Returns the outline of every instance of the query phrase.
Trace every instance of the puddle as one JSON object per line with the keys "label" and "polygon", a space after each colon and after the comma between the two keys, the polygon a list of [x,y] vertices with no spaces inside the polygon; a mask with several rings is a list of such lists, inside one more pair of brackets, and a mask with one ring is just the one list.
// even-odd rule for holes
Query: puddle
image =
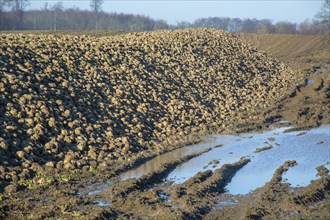
{"label": "puddle", "polygon": [[308,86],[313,84],[314,82],[314,80],[310,79],[308,81],[307,79],[307,84]]}
{"label": "puddle", "polygon": [[[255,155],[251,162],[236,173],[231,182],[227,187],[227,190],[232,194],[246,194],[255,189],[262,186],[271,179],[274,171],[287,160],[297,160],[298,165],[289,168],[289,170],[283,175],[283,179],[286,179],[286,182],[290,183],[292,187],[307,186],[312,179],[317,179],[317,172],[315,168],[320,165],[325,164],[330,160],[330,136],[330,126],[328,125],[307,131],[303,136],[297,136],[297,132],[282,133],[277,136],[276,141],[280,145],[269,150],[261,152]],[[316,144],[322,139],[323,144]],[[329,163],[327,167],[329,170]]]}
{"label": "puddle", "polygon": [[226,193],[224,193],[218,198],[216,204],[212,206],[212,210],[215,211],[222,210],[228,206],[234,206],[240,204],[242,198],[244,198],[244,197],[233,195]]}
{"label": "puddle", "polygon": [[238,201],[234,200],[230,200],[228,201],[222,201],[218,202],[218,205],[222,206],[233,205],[238,204]]}
{"label": "puddle", "polygon": [[139,178],[145,174],[153,172],[160,169],[164,163],[174,160],[179,159],[185,156],[190,155],[194,153],[200,152],[209,148],[210,148],[210,146],[214,147],[218,147],[215,143],[216,139],[211,137],[210,137],[198,144],[193,145],[181,148],[161,155],[154,158],[150,160],[144,164],[135,169],[130,170],[120,175],[119,178],[122,181],[132,178]]}
{"label": "puddle", "polygon": [[[211,150],[203,154],[177,166],[163,181],[171,181],[172,186],[176,184],[180,184],[186,181],[198,173],[207,170],[215,170],[226,164],[237,162],[243,157],[251,159],[251,162],[246,165],[238,171],[227,186],[226,189],[229,194],[236,195],[244,195],[258,188],[263,186],[266,182],[270,181],[275,170],[287,160],[296,160],[298,165],[289,168],[287,172],[283,174],[283,179],[294,187],[305,186],[309,184],[311,180],[318,179],[316,167],[322,165],[330,169],[330,125],[326,125],[318,128],[307,131],[299,131],[283,132],[291,127],[283,127],[261,133],[251,133],[232,135],[214,135],[209,137],[200,143],[182,148],[176,150],[156,157],[137,168],[128,171],[119,176],[120,181],[132,178],[139,178],[146,174],[160,169],[164,163],[181,158],[188,155],[202,151],[211,147]],[[77,194],[92,196],[100,193],[106,190],[112,183],[108,181],[98,185],[86,186]],[[163,201],[169,203],[171,201],[167,194],[160,193],[159,195]],[[269,149],[257,152],[256,149],[265,147],[272,146]],[[96,201],[99,206],[108,206],[108,203],[100,203]],[[219,206],[221,207],[226,205],[228,201],[224,201]]]}
{"label": "puddle", "polygon": [[172,202],[170,199],[170,195],[165,193],[158,193],[159,197],[161,198],[163,202],[168,203]]}
{"label": "puddle", "polygon": [[86,185],[78,192],[77,193],[78,196],[91,196],[96,195],[105,191],[113,184],[111,181],[107,180],[106,181],[99,183],[95,183],[90,185]]}
{"label": "puddle", "polygon": [[88,196],[94,195],[102,192],[106,190],[107,189],[98,189],[100,190],[95,190],[88,192]]}
{"label": "puddle", "polygon": [[[277,139],[279,136],[273,133],[280,133],[287,129],[287,127],[283,128],[278,128],[272,131],[267,132],[263,133],[253,133],[233,135],[217,135],[213,136],[215,143],[224,145],[220,148],[214,148],[210,151],[198,157],[194,158],[187,162],[178,166],[175,170],[169,174],[166,180],[173,180],[175,184],[180,184],[184,182],[188,179],[194,176],[195,174],[204,170],[203,167],[216,159],[220,162],[214,166],[208,166],[207,169],[210,170],[214,170],[220,168],[222,165],[239,161],[241,157],[246,157],[251,159],[259,154],[262,154],[262,152],[255,154],[254,152],[257,148],[261,148],[265,146],[268,138],[273,138]],[[240,139],[240,142],[236,142],[237,139]],[[270,173],[273,174],[273,169]]]}
{"label": "puddle", "polygon": [[[253,133],[233,135],[215,135],[210,138],[210,142],[185,147],[164,156],[169,159],[175,159],[213,146],[212,150],[188,161],[175,168],[163,181],[173,180],[173,185],[182,183],[201,171],[218,169],[225,164],[237,162],[243,157],[251,158],[251,162],[238,171],[226,188],[232,195],[246,194],[255,189],[262,186],[271,179],[275,170],[287,160],[296,160],[298,165],[289,169],[282,177],[294,187],[308,185],[312,179],[318,179],[315,167],[326,163],[330,160],[329,149],[329,136],[330,126],[328,125],[307,131],[302,135],[296,135],[302,132],[298,131],[283,133],[289,127],[284,127],[262,133]],[[122,175],[122,179],[133,178],[139,177],[146,173],[159,168],[164,161],[162,155],[138,168],[130,171]],[[272,148],[261,152],[255,152],[257,148],[264,147],[271,144]],[[218,145],[222,145],[222,147],[214,147]],[[241,141],[237,142],[238,138]]]}
{"label": "puddle", "polygon": [[106,207],[110,206],[110,203],[99,201],[95,201],[95,204],[101,207]]}

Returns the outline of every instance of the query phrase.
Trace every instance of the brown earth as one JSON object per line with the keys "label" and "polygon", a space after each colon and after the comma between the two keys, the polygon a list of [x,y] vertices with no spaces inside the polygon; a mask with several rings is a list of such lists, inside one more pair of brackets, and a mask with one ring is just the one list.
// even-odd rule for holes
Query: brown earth
{"label": "brown earth", "polygon": [[329,46],[330,40],[328,36],[305,35],[301,35],[265,34],[249,34],[241,33],[237,35],[241,39],[253,45],[259,49],[265,51],[283,62],[293,68],[297,70],[303,71],[310,70],[320,67],[328,62],[329,62]]}
{"label": "brown earth", "polygon": [[[224,200],[233,199],[222,193],[223,189],[238,169],[245,165],[248,161],[243,159],[237,163],[225,165],[213,172],[207,171],[198,174],[188,181],[172,188],[165,182],[161,182],[161,177],[171,169],[190,158],[186,157],[179,160],[167,162],[160,170],[144,176],[137,180],[128,180],[124,182],[118,182],[117,178],[120,173],[128,168],[129,163],[118,164],[110,170],[68,173],[57,179],[49,175],[40,175],[31,180],[7,186],[6,192],[0,195],[0,218],[7,219],[143,219],[291,219],[329,219],[330,200],[330,179],[326,167],[317,167],[322,178],[311,183],[308,187],[295,189],[290,188],[288,184],[281,182],[282,173],[286,170],[295,165],[295,161],[288,161],[276,170],[272,179],[262,188],[246,197],[234,198],[238,204],[217,208],[217,202]],[[249,115],[241,115],[240,121],[232,121],[231,126],[221,129],[221,133],[231,133],[268,128],[275,122],[282,120],[286,120],[295,125],[296,129],[315,127],[324,124],[329,124],[330,82],[329,73],[330,55],[326,50],[329,46],[329,38],[320,36],[261,35],[251,35],[245,34],[243,38],[292,67],[306,83],[306,85],[300,84],[286,97],[273,103],[265,109],[257,109],[252,120]],[[99,182],[107,189],[99,194],[91,195],[76,195],[81,191]],[[106,198],[105,206],[99,206],[95,204],[100,198]],[[181,143],[194,142],[195,138],[188,138]],[[147,158],[138,160],[135,165],[144,162]],[[315,80],[311,85],[307,84],[307,79]],[[107,183],[107,179],[113,181],[111,186]]]}

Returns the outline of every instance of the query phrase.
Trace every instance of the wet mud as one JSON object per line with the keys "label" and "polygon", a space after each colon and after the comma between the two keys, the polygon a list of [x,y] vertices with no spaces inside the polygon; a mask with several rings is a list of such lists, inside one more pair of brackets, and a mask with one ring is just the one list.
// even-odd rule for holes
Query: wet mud
{"label": "wet mud", "polygon": [[[260,159],[273,160],[266,155],[280,149],[290,147],[281,141],[289,139],[293,145],[297,139],[310,140],[312,147],[318,146],[324,152],[330,141],[325,132],[330,126],[323,126],[319,128],[305,131],[302,136],[300,131],[283,132],[288,128],[283,127],[261,133],[250,133],[244,134],[211,136],[207,138],[209,145],[203,142],[179,149],[176,156],[169,153],[158,156],[139,166],[112,176],[107,179],[100,175],[94,174],[85,179],[72,178],[70,181],[59,184],[55,183],[48,186],[21,191],[3,199],[1,217],[5,219],[25,219],[23,213],[33,219],[43,219],[56,217],[71,219],[131,219],[234,219],[293,218],[316,217],[323,219],[328,218],[328,206],[330,179],[328,173],[330,158],[318,158],[300,148],[303,154],[310,156],[312,160],[318,160],[320,165],[313,168],[316,175],[312,177],[313,181],[303,187],[293,185],[289,177],[290,171],[304,164],[309,168],[314,165],[302,161],[297,153],[290,154],[298,160],[286,160],[285,156],[282,163],[275,163],[272,175],[260,187],[242,194],[235,192],[235,187],[242,188],[242,181],[248,186],[250,178],[260,182],[263,170],[268,170],[266,165],[259,171],[258,166],[252,165],[258,161],[257,155]],[[180,181],[176,181],[170,177],[176,173],[185,172],[184,165],[189,165],[193,171],[193,166],[188,164],[195,160],[202,161],[205,156],[210,162],[205,169],[198,165],[201,171]],[[250,155],[241,157],[234,147],[238,144],[242,144]],[[274,149],[256,152],[257,146],[266,142],[273,145]],[[322,146],[316,143],[320,138],[325,142]],[[215,160],[209,155],[217,155],[221,159]],[[249,148],[246,141],[252,142],[253,147]],[[246,169],[255,173],[258,177],[246,171]],[[297,170],[301,174],[307,171]],[[233,158],[229,161],[226,157]],[[153,168],[148,167],[151,163]]]}

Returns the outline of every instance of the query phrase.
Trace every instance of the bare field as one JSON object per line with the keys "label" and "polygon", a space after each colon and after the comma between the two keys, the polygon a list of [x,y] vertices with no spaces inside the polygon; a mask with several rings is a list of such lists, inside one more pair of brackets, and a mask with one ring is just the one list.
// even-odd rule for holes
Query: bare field
{"label": "bare field", "polygon": [[303,71],[315,67],[323,65],[329,61],[330,53],[330,37],[325,35],[318,36],[312,35],[296,35],[274,34],[255,34],[241,33],[237,34],[239,38],[253,45],[259,49],[265,51],[286,64],[298,70]]}

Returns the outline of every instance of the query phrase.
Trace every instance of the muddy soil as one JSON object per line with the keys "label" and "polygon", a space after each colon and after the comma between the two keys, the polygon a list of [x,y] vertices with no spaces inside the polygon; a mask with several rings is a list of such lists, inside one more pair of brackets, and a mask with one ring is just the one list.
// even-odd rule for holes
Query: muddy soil
{"label": "muddy soil", "polygon": [[[41,176],[32,181],[6,187],[4,193],[0,194],[0,219],[330,219],[330,178],[328,169],[324,166],[317,167],[320,178],[314,181],[306,187],[294,188],[284,181],[282,175],[296,165],[296,161],[287,161],[275,171],[272,179],[259,189],[245,196],[231,195],[225,192],[225,188],[237,171],[249,163],[249,159],[243,158],[237,162],[223,165],[213,171],[206,170],[197,174],[186,182],[172,186],[170,181],[164,181],[164,176],[184,162],[207,151],[202,151],[193,155],[184,155],[178,159],[166,161],[152,172],[135,179],[120,180],[120,175],[131,167],[136,166],[150,160],[152,156],[141,158],[133,163],[124,163],[99,171],[93,171],[78,173],[71,173],[58,179],[54,179],[47,176]],[[219,132],[226,134],[260,130],[272,127],[274,123],[283,120],[287,121],[297,130],[304,130],[330,123],[330,88],[329,61],[323,60],[322,64],[304,71],[305,85],[300,85],[285,98],[266,109],[259,109],[253,118],[248,117]]]}
{"label": "muddy soil", "polygon": [[[232,195],[226,192],[226,187],[238,171],[252,162],[249,158],[242,157],[239,161],[229,164],[224,164],[213,171],[207,170],[198,173],[188,180],[180,184],[173,185],[173,181],[166,179],[167,175],[177,167],[194,158],[207,153],[213,149],[206,149],[194,154],[183,156],[179,159],[175,158],[164,163],[153,171],[137,178],[130,178],[123,180],[118,176],[102,180],[103,175],[87,176],[83,179],[74,178],[68,182],[60,184],[52,184],[48,187],[28,189],[3,198],[1,218],[6,219],[45,219],[49,218],[74,219],[200,219],[272,219],[276,218],[287,219],[313,218],[326,220],[329,216],[330,177],[328,174],[329,170],[324,166],[315,167],[320,176],[306,187],[290,187],[290,184],[284,181],[283,176],[286,172],[297,165],[297,161],[286,161],[275,171],[272,178],[262,187],[246,195]],[[214,145],[213,150],[220,148]]]}
{"label": "muddy soil", "polygon": [[295,165],[295,161],[288,161],[278,168],[275,172],[272,179],[263,187],[257,191],[243,198],[236,198],[238,201],[233,205],[224,206],[219,210],[215,210],[204,216],[204,219],[329,219],[330,215],[329,210],[329,200],[330,180],[329,176],[317,180],[311,183],[308,187],[300,189],[294,189],[290,188],[289,184],[282,182],[282,174],[290,167]]}

